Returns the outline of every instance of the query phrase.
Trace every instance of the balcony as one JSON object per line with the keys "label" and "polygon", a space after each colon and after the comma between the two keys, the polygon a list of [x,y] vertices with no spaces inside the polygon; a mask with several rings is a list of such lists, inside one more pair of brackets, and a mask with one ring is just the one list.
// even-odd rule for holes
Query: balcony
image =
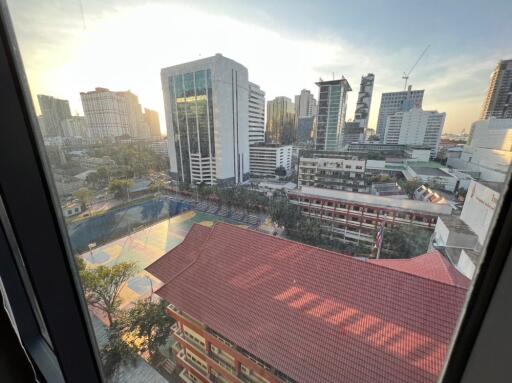
{"label": "balcony", "polygon": [[208,382],[212,382],[208,379],[208,372],[200,365],[189,358],[187,356],[184,350],[181,350],[177,355],[177,357],[182,364],[185,365],[190,368],[194,371],[199,375],[201,376],[201,380],[204,380]]}
{"label": "balcony", "polygon": [[179,375],[180,379],[185,382],[188,383],[196,383],[195,381],[190,378],[189,379],[188,372],[186,369],[183,369]]}

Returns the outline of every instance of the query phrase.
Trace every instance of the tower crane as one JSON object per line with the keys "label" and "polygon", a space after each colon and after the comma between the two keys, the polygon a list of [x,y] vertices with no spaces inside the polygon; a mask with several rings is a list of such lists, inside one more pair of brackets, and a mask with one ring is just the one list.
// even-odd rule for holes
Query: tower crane
{"label": "tower crane", "polygon": [[430,47],[430,44],[428,44],[424,50],[422,52],[416,61],[407,74],[404,71],[402,78],[403,79],[405,80],[404,87],[404,92],[407,88],[407,83],[410,75],[417,65],[421,60],[427,51]]}

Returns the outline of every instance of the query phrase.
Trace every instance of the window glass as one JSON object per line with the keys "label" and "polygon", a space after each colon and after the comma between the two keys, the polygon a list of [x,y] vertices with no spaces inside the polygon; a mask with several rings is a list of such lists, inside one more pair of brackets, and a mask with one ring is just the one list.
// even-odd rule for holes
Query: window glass
{"label": "window glass", "polygon": [[[48,2],[8,0],[38,122],[36,128],[44,143],[62,213],[108,380],[123,383],[129,376],[145,382],[186,381],[303,382],[371,381],[434,382],[439,379],[466,295],[476,275],[503,195],[512,157],[512,107],[509,94],[512,86],[512,60],[505,36],[511,36],[512,26],[504,5],[445,6],[409,4],[399,27],[388,21],[395,19],[397,6],[367,8],[356,2],[305,2],[287,6],[274,2],[241,2],[81,1]],[[346,16],[341,24],[338,9]]]}

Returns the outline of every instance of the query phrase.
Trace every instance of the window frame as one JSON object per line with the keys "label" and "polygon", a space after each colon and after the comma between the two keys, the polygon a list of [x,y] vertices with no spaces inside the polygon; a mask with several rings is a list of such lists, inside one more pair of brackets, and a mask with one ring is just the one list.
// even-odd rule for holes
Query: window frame
{"label": "window frame", "polygon": [[[68,241],[61,211],[53,206],[59,206],[42,140],[37,123],[29,92],[6,3],[0,0],[0,100],[0,114],[2,118],[0,133],[0,196],[3,202],[2,222],[4,245],[9,248],[10,257],[5,257],[6,269],[1,273],[6,293],[9,299],[22,341],[37,370],[40,378],[48,382],[103,382],[100,358],[87,308]],[[51,345],[46,340],[38,323],[34,307],[37,301]]]}
{"label": "window frame", "polygon": [[[2,202],[0,234],[0,249],[7,254],[2,260],[1,276],[15,316],[21,338],[41,377],[48,382],[103,382],[100,358],[83,294],[65,230],[62,212],[54,207],[59,205],[37,123],[21,61],[5,1],[0,0],[0,113],[2,117],[0,161],[0,197]],[[478,337],[485,320],[489,318],[488,310],[496,292],[512,283],[502,273],[512,246],[512,200],[509,176],[507,192],[503,193],[495,225],[487,241],[486,255],[482,261],[457,329],[440,381],[447,383],[461,381],[472,353],[479,351]],[[35,304],[39,304],[42,319],[47,329],[52,347],[47,343],[38,323]],[[487,351],[489,359],[495,359],[498,355]],[[510,334],[510,327],[500,329]],[[22,191],[31,196],[28,200]]]}

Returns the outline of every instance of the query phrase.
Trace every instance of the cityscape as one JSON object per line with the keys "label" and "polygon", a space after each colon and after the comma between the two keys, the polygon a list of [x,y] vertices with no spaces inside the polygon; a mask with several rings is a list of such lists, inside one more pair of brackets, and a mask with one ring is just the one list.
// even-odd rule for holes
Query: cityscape
{"label": "cityscape", "polygon": [[[41,114],[38,121],[66,224],[110,381],[129,381],[128,376],[150,382],[325,382],[352,381],[437,382],[468,289],[476,273],[512,160],[512,60],[500,60],[490,75],[489,91],[483,96],[480,117],[460,134],[443,134],[446,112],[422,109],[429,89],[413,89],[406,81],[402,90],[383,92],[380,101],[371,97],[379,73],[362,74],[360,79],[337,78],[316,80],[317,89],[299,89],[294,100],[282,95],[266,101],[264,89],[250,81],[250,68],[220,54],[163,68],[160,73],[165,111],[166,133],[162,136],[158,112],[141,105],[136,94],[102,87],[80,91],[84,115],[72,115],[68,100],[37,94]],[[98,273],[123,276],[109,305],[92,281]],[[157,336],[140,333],[137,320],[152,325]],[[347,116],[347,99],[357,92],[355,114]],[[377,125],[369,126],[370,109],[378,108]],[[110,362],[115,354],[138,363]]]}

